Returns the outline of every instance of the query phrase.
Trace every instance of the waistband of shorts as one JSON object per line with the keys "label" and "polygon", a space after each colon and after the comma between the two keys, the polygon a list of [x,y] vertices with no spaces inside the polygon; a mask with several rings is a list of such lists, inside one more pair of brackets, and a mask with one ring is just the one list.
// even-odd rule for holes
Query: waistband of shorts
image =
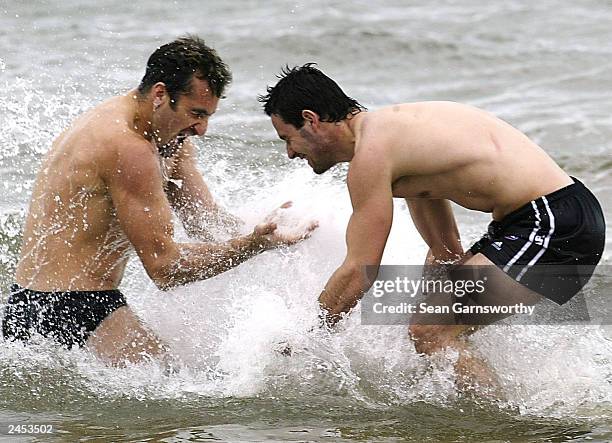
{"label": "waistband of shorts", "polygon": [[500,221],[493,221],[492,224],[502,226],[510,224],[516,220],[522,218],[527,213],[532,215],[533,211],[532,202],[540,199],[545,196],[546,200],[550,203],[585,191],[590,193],[590,192],[581,181],[571,175],[570,177],[575,182],[544,196],[539,197],[529,202],[509,213]]}
{"label": "waistband of shorts", "polygon": [[10,293],[7,303],[11,304],[23,302],[27,303],[32,302],[47,302],[63,300],[67,301],[72,300],[82,300],[106,302],[113,300],[120,301],[125,303],[125,297],[118,289],[108,290],[82,291],[37,291],[22,287],[15,283],[10,286]]}

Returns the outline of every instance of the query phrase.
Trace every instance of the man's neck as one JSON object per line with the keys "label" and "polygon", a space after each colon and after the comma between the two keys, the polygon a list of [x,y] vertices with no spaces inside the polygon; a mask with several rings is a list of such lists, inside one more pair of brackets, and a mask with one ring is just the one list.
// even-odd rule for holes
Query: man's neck
{"label": "man's neck", "polygon": [[342,128],[339,139],[341,162],[350,162],[355,154],[355,147],[362,120],[366,111],[362,111],[356,114],[347,116],[347,118],[343,121],[345,124]]}
{"label": "man's neck", "polygon": [[132,126],[133,130],[149,141],[153,139],[152,126],[153,103],[147,96],[143,96],[136,88],[127,94],[127,97],[131,100],[132,118]]}

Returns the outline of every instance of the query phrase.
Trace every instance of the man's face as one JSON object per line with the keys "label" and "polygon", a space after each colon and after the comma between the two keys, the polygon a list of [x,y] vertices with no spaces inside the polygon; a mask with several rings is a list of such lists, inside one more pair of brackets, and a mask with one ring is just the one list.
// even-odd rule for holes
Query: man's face
{"label": "man's face", "polygon": [[271,120],[273,125],[280,139],[286,142],[287,155],[291,159],[297,158],[306,159],[315,173],[322,174],[336,163],[330,157],[328,149],[325,149],[324,142],[324,137],[311,129],[309,122],[305,122],[304,126],[298,130],[291,124],[285,123],[280,116],[272,113]]}
{"label": "man's face", "polygon": [[157,146],[161,147],[171,142],[176,143],[180,146],[186,137],[197,135],[201,136],[205,134],[207,130],[209,117],[216,112],[219,100],[211,91],[206,80],[197,79],[194,75],[190,93],[179,95],[174,110],[170,105],[169,97],[154,115],[154,124]]}

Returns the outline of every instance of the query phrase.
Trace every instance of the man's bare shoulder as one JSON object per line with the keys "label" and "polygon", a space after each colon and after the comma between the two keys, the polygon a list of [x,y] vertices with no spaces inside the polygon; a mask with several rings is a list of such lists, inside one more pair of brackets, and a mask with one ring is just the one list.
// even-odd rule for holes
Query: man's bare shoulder
{"label": "man's bare shoulder", "polygon": [[58,151],[62,151],[62,155],[69,155],[85,160],[90,159],[100,161],[109,154],[113,154],[115,150],[129,146],[147,143],[147,141],[133,129],[133,124],[130,120],[129,113],[123,101],[124,97],[113,97],[87,111],[73,121],[71,125],[55,140],[53,148]]}
{"label": "man's bare shoulder", "polygon": [[129,154],[136,151],[140,156],[147,153],[154,155],[153,144],[136,131],[131,113],[125,104],[126,97],[118,96],[110,99],[93,108],[76,121],[72,129],[76,135],[83,143],[82,148],[98,151],[99,157],[112,159],[121,154]]}
{"label": "man's bare shoulder", "polygon": [[384,129],[384,121],[377,115],[378,111],[363,113],[355,129],[356,135],[355,150],[354,155],[350,163],[347,178],[347,184],[351,194],[367,192],[373,186],[378,187],[380,183],[389,182],[392,168],[390,152],[392,140]]}
{"label": "man's bare shoulder", "polygon": [[353,158],[351,162],[349,171],[353,170],[355,174],[366,172],[371,168],[377,169],[384,168],[386,163],[391,157],[391,152],[397,144],[399,136],[403,131],[407,123],[407,116],[404,110],[401,115],[397,115],[391,106],[374,111],[369,111],[362,114],[358,114],[359,118],[355,126],[355,149]]}
{"label": "man's bare shoulder", "polygon": [[134,130],[133,123],[121,105],[109,100],[92,109],[87,119],[81,127],[81,131],[86,133],[81,141],[84,149],[92,151],[90,160],[97,161],[97,168],[105,178],[112,176],[120,176],[122,172],[132,172],[141,171],[146,174],[158,172],[159,166],[158,158],[153,143]]}
{"label": "man's bare shoulder", "polygon": [[126,105],[125,101],[125,97],[115,97],[102,103],[88,112],[87,120],[85,123],[87,130],[93,134],[98,142],[104,145],[111,143],[120,145],[142,142],[146,142],[146,139],[136,132],[134,126],[133,117]]}
{"label": "man's bare shoulder", "polygon": [[356,155],[361,155],[361,147],[369,147],[378,146],[378,149],[382,149],[386,146],[388,147],[397,143],[397,138],[405,135],[405,131],[416,125],[422,124],[426,121],[430,119],[433,113],[431,102],[418,102],[416,103],[405,103],[392,105],[383,107],[376,110],[365,112],[362,116],[356,129]]}

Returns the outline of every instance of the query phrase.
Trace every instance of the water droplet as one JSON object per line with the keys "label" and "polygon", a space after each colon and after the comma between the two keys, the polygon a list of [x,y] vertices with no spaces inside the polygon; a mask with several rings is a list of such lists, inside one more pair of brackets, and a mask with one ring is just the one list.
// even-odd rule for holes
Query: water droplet
{"label": "water droplet", "polygon": [[149,212],[150,210],[150,208],[148,207],[144,207],[144,212]]}

